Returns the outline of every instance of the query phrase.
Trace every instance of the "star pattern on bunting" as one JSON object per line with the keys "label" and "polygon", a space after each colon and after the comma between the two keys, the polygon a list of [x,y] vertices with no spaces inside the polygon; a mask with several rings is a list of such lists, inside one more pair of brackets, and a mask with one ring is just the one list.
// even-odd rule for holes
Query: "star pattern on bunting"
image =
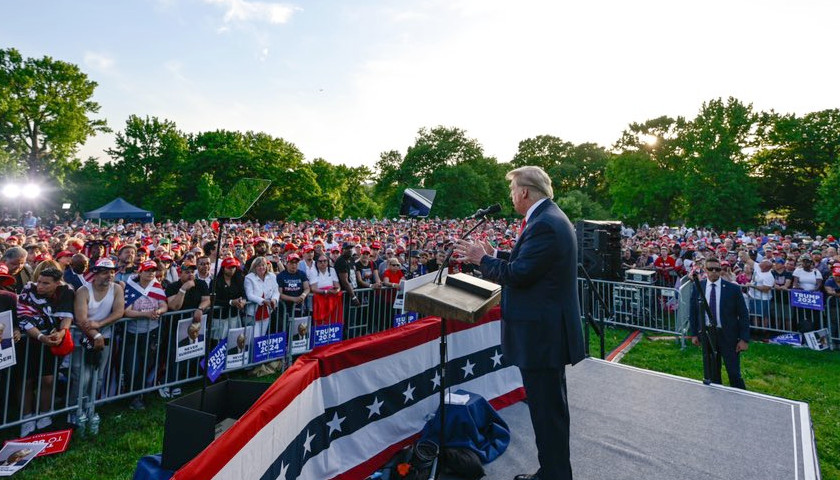
{"label": "star pattern on bunting", "polygon": [[287,449],[275,458],[272,464],[262,477],[283,480],[299,477],[305,466],[311,459],[316,458],[329,448],[331,443],[350,435],[376,422],[383,421],[405,409],[410,409],[431,396],[439,394],[445,378],[448,386],[457,389],[459,385],[509,367],[498,345],[449,359],[444,376],[437,365],[432,365],[392,384],[345,400],[340,404],[328,406],[303,426]]}
{"label": "star pattern on bunting", "polygon": [[469,361],[471,360],[467,359],[465,366],[461,368],[464,372],[464,378],[466,378],[470,376],[470,375],[474,375],[473,369],[475,365],[476,364]]}
{"label": "star pattern on bunting", "polygon": [[303,445],[304,449],[304,457],[305,457],[307,453],[311,453],[312,449],[311,445],[312,441],[315,437],[315,434],[310,435],[308,429],[306,435],[306,440],[305,440]]}
{"label": "star pattern on bunting", "polygon": [[407,388],[402,393],[405,398],[405,402],[403,403],[407,404],[410,401],[414,400],[414,395],[415,387],[414,387],[409,383]]}
{"label": "star pattern on bunting", "polygon": [[503,356],[498,350],[497,350],[493,356],[492,355],[491,359],[493,363],[492,367],[501,366],[501,360]]}
{"label": "star pattern on bunting", "polygon": [[371,418],[374,414],[381,415],[380,410],[385,401],[378,401],[378,397],[374,397],[373,403],[367,406],[370,412],[368,418]]}
{"label": "star pattern on bunting", "polygon": [[435,373],[433,378],[431,379],[432,385],[433,383],[432,389],[433,391],[438,389],[440,388],[441,380],[440,372],[436,369],[435,368]]}
{"label": "star pattern on bunting", "polygon": [[327,426],[329,427],[329,431],[328,436],[330,436],[335,432],[341,432],[341,424],[347,417],[339,417],[337,412],[335,412],[333,418],[330,422],[327,422]]}

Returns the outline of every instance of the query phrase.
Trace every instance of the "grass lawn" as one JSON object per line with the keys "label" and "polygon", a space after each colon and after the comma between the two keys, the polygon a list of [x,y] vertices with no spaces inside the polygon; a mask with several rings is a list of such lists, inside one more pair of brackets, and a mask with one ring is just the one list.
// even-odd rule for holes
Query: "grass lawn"
{"label": "grass lawn", "polygon": [[[780,346],[753,343],[743,358],[742,367],[747,387],[751,390],[809,403],[817,440],[817,446],[823,479],[840,479],[840,352],[819,352]],[[53,478],[68,479],[131,479],[139,457],[161,452],[165,407],[165,400],[155,394],[146,396],[146,411],[138,412],[128,409],[125,401],[103,407],[99,410],[102,420],[98,437],[73,438],[70,449],[63,454],[37,459],[13,477],[20,480]],[[623,358],[621,363],[695,379],[702,380],[702,365],[699,349],[692,347],[681,350],[675,341],[652,341],[645,339]],[[630,331],[607,327],[605,341],[607,354],[625,339]],[[599,356],[598,339],[593,334],[589,340],[592,356]],[[16,430],[3,432],[1,438],[15,438]],[[259,380],[274,381],[274,375]],[[184,390],[192,391],[197,385]]]}

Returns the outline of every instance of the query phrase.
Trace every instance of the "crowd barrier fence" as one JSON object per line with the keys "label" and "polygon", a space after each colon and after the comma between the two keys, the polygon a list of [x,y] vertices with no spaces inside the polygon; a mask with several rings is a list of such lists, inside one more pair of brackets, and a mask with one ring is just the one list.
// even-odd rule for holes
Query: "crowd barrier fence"
{"label": "crowd barrier fence", "polygon": [[[17,362],[15,366],[0,370],[0,389],[4,395],[0,417],[0,429],[15,427],[27,422],[68,415],[78,426],[90,422],[88,432],[95,433],[96,406],[156,393],[165,388],[171,393],[183,384],[199,380],[204,376],[197,357],[177,362],[178,341],[194,314],[194,310],[167,312],[155,324],[124,318],[105,330],[106,347],[99,356],[82,347],[80,331],[72,330],[76,345],[74,352],[48,368],[44,366],[48,349],[25,338],[15,345]],[[341,325],[339,341],[382,331],[398,326],[397,289],[356,289],[357,303],[345,295],[309,296],[302,304],[280,303],[265,324],[248,317],[219,319],[220,307],[214,309],[214,326],[202,334],[212,347],[231,333],[229,329],[252,326],[266,335],[286,332],[287,348],[282,358],[256,362],[250,361],[224,371],[228,373],[253,369],[270,362],[282,372],[300,352],[293,352],[298,323],[307,323],[310,335],[323,325]],[[679,292],[673,287],[593,280],[592,286],[607,303],[612,316],[603,319],[607,324],[684,337],[689,334],[687,316],[679,311]],[[811,315],[815,326],[829,329],[832,344],[840,344],[840,298],[830,296],[823,311],[803,312],[791,307],[785,291],[774,291],[766,315],[753,309],[751,319],[754,330],[775,333],[793,332],[802,314]],[[581,279],[579,291],[583,311],[590,311],[597,322],[605,316],[585,281]]]}

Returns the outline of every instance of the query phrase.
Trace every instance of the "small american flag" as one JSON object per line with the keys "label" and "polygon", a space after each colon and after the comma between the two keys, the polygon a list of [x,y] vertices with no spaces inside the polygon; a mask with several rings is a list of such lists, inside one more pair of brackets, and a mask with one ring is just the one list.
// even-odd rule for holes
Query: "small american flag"
{"label": "small american flag", "polygon": [[129,278],[126,283],[125,294],[125,305],[128,306],[132,305],[136,300],[145,295],[154,300],[164,301],[168,300],[160,283],[155,280],[145,289],[132,278]]}

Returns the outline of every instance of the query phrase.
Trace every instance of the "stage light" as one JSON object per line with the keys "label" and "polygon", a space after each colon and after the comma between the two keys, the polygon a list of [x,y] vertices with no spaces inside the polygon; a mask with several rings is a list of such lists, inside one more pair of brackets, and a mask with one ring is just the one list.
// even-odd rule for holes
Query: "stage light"
{"label": "stage light", "polygon": [[11,184],[7,184],[3,189],[3,195],[8,198],[17,198],[20,194],[20,190],[18,186]]}

